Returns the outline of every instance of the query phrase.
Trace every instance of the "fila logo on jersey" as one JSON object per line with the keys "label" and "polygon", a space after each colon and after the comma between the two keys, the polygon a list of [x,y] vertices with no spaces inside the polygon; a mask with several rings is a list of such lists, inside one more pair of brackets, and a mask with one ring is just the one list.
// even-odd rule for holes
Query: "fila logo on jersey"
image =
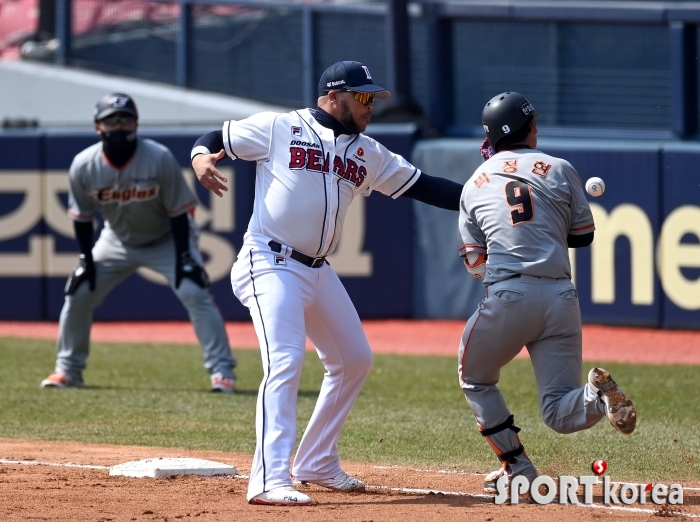
{"label": "fila logo on jersey", "polygon": [[[316,148],[307,148],[295,146],[290,146],[290,161],[289,166],[290,170],[300,170],[304,169],[308,171],[321,172],[329,172],[330,168],[330,154],[326,155],[325,162],[321,151]],[[333,173],[343,179],[353,184],[359,188],[363,183],[367,175],[367,171],[365,167],[348,158],[344,161],[336,155],[333,159]],[[315,144],[304,144],[314,147],[319,147]]]}
{"label": "fila logo on jersey", "polygon": [[292,126],[291,129],[292,136],[293,135],[301,135],[301,127],[296,126]]}
{"label": "fila logo on jersey", "polygon": [[107,203],[118,202],[120,205],[127,204],[133,201],[145,201],[155,198],[159,192],[159,185],[147,188],[141,188],[134,186],[121,190],[115,186],[98,189],[91,194],[101,203]]}
{"label": "fila logo on jersey", "polygon": [[286,258],[283,256],[279,255],[275,255],[274,258],[274,264],[277,265],[287,265]]}

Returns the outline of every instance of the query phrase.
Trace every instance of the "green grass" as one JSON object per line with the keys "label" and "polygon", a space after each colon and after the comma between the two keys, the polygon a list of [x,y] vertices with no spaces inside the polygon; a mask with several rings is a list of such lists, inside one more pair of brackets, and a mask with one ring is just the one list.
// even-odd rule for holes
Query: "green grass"
{"label": "green grass", "polygon": [[[0,437],[171,447],[252,453],[254,446],[254,419],[257,390],[262,374],[257,350],[237,350],[239,392],[234,396],[208,394],[208,378],[201,365],[202,353],[197,346],[94,344],[85,377],[88,386],[84,389],[41,390],[38,383],[54,368],[54,342],[35,340],[0,339]],[[621,436],[604,420],[590,430],[571,435],[559,435],[545,426],[540,417],[532,368],[527,360],[515,360],[502,371],[501,388],[514,415],[526,450],[543,474],[590,474],[590,463],[600,457],[608,461],[610,475],[616,480],[677,481],[700,480],[700,367],[687,366],[659,366],[604,363],[636,403],[638,414],[637,431],[630,437]],[[344,460],[485,472],[497,468],[497,460],[478,432],[457,382],[456,357],[432,357],[376,355],[373,369],[344,430],[339,449]],[[315,353],[307,354],[299,395],[299,435],[310,417],[324,372]]]}

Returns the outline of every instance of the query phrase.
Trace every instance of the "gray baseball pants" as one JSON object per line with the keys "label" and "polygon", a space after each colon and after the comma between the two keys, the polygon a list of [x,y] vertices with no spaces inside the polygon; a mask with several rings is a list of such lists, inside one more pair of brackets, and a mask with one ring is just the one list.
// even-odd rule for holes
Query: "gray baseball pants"
{"label": "gray baseball pants", "polygon": [[[555,279],[522,275],[486,287],[486,297],[468,321],[463,334],[459,352],[459,373],[460,383],[476,421],[485,429],[496,427],[507,421],[511,414],[497,385],[500,377],[500,369],[513,359],[525,345],[528,350],[536,377],[541,414],[545,423],[558,433],[570,433],[586,429],[594,425],[605,415],[599,398],[588,384],[582,387],[582,336],[580,311],[577,292],[572,282],[567,279]],[[501,449],[507,451],[520,446],[515,433],[508,429],[493,435],[494,440]]]}
{"label": "gray baseball pants", "polygon": [[[156,245],[145,247],[131,247],[123,244],[108,229],[104,229],[92,250],[96,268],[95,290],[91,292],[87,281],[81,283],[73,295],[66,296],[60,316],[57,352],[56,371],[64,371],[70,376],[81,376],[89,354],[90,334],[94,309],[101,304],[110,292],[140,267],[147,267],[165,276],[173,290],[187,310],[204,354],[204,366],[210,374],[219,372],[226,376],[232,376],[232,368],[237,365],[230,348],[221,315],[208,289],[199,287],[196,283],[186,278],[182,280],[179,288],[175,290],[175,248],[173,238],[169,237]],[[198,249],[191,247],[192,256],[201,264],[201,258]]]}

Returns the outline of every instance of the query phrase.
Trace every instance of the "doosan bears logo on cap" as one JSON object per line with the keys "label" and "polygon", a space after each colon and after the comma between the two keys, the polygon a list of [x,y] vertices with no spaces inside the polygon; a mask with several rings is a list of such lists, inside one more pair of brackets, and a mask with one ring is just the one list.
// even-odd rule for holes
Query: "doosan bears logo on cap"
{"label": "doosan bears logo on cap", "polygon": [[126,96],[122,96],[118,95],[111,98],[110,97],[109,103],[112,107],[119,108],[125,107],[128,102],[129,102],[129,98]]}

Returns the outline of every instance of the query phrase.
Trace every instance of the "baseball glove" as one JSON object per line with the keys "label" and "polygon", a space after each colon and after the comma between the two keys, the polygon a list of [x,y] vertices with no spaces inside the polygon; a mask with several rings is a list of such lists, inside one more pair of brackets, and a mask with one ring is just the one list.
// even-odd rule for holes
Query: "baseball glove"
{"label": "baseball glove", "polygon": [[469,251],[464,258],[464,263],[471,275],[478,279],[482,279],[486,274],[486,270],[487,254],[480,253],[473,251]]}
{"label": "baseball glove", "polygon": [[183,278],[187,278],[193,281],[202,288],[208,288],[210,285],[210,281],[206,272],[205,269],[194,260],[189,252],[185,252],[177,259],[176,268],[176,273],[175,288],[178,289],[181,283]]}
{"label": "baseball glove", "polygon": [[84,281],[88,281],[91,293],[95,288],[95,267],[93,259],[85,256],[85,254],[80,254],[78,263],[69,277],[66,283],[64,290],[65,295],[73,295],[79,286]]}

